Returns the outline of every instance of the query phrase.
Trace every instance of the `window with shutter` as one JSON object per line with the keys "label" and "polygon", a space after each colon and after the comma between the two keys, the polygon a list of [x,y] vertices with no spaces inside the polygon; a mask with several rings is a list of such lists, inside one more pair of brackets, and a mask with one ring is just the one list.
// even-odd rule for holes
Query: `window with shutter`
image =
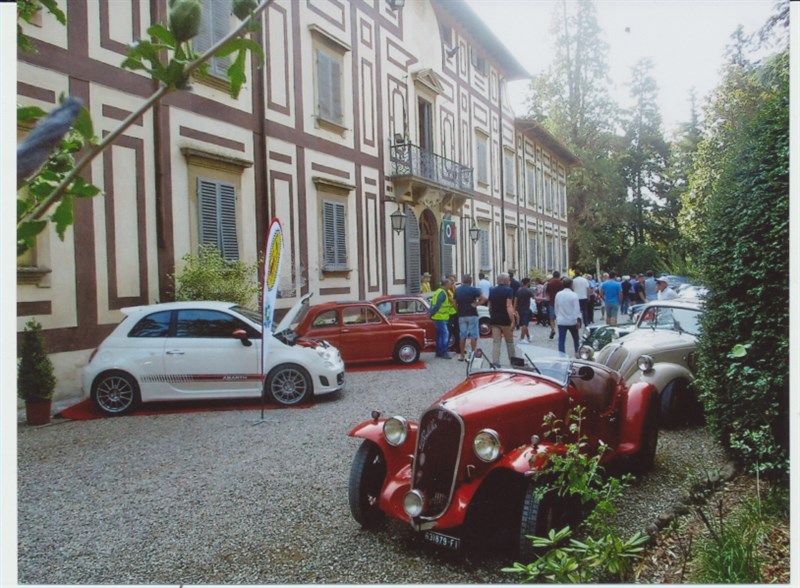
{"label": "window with shutter", "polygon": [[339,125],[344,124],[342,93],[342,82],[341,78],[342,66],[342,61],[340,56],[318,47],[316,52],[317,58],[317,81],[318,103],[318,116],[324,120]]}
{"label": "window with shutter", "polygon": [[491,269],[490,258],[490,254],[489,231],[485,229],[480,229],[479,234],[480,267],[482,269]]}
{"label": "window with shutter", "polygon": [[505,178],[505,194],[514,194],[516,191],[514,157],[512,152],[506,151],[504,154],[504,164],[505,168],[504,172]]}
{"label": "window with shutter", "polygon": [[477,179],[478,183],[485,184],[489,183],[488,145],[488,137],[479,133],[476,138],[477,158]]}
{"label": "window with shutter", "polygon": [[528,240],[529,254],[529,266],[533,268],[538,268],[539,266],[538,256],[537,237],[536,233],[531,233]]}
{"label": "window with shutter", "polygon": [[[201,0],[202,10],[200,27],[197,34],[192,40],[193,49],[199,53],[204,52],[229,33],[231,27],[230,6],[228,2],[222,2],[218,0]],[[213,57],[209,62],[209,73],[217,77],[227,78],[227,70],[232,61],[229,55],[222,57]]]}
{"label": "window with shutter", "polygon": [[197,179],[199,243],[215,245],[226,259],[239,259],[237,216],[236,187],[231,184],[202,178]]}
{"label": "window with shutter", "polygon": [[339,271],[347,269],[347,255],[345,221],[345,206],[341,203],[325,200],[322,204],[323,246],[323,269],[329,271]]}
{"label": "window with shutter", "polygon": [[406,285],[407,293],[412,294],[416,294],[421,292],[421,286],[420,231],[419,222],[413,211],[409,209],[407,212],[407,218],[405,234],[406,274]]}

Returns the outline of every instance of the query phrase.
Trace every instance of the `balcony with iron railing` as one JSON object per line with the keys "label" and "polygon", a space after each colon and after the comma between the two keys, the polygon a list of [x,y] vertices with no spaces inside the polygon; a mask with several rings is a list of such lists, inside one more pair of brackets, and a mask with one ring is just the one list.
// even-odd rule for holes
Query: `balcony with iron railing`
{"label": "balcony with iron railing", "polygon": [[459,206],[473,196],[473,169],[424,149],[411,143],[406,142],[390,145],[390,159],[391,167],[390,178],[395,184],[396,192],[410,194],[414,202],[430,191],[436,194],[442,199],[453,201]]}

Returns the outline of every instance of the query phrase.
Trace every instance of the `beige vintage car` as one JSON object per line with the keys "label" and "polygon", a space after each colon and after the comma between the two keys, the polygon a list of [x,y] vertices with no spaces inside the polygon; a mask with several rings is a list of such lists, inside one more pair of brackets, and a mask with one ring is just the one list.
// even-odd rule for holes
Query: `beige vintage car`
{"label": "beige vintage car", "polygon": [[662,424],[666,426],[681,424],[698,417],[702,410],[692,386],[695,372],[695,356],[703,307],[700,301],[675,299],[668,301],[658,301],[650,303],[644,308],[634,329],[623,338],[615,339],[597,352],[590,346],[583,346],[579,351],[580,358],[593,360],[621,373],[629,386],[639,381],[653,383],[659,391]]}

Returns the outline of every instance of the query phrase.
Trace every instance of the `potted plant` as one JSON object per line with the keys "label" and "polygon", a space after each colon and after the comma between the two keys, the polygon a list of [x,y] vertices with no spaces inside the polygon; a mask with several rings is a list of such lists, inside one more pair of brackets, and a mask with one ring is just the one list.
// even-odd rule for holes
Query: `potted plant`
{"label": "potted plant", "polygon": [[26,402],[26,417],[29,425],[41,425],[50,423],[51,405],[56,383],[53,365],[47,353],[41,330],[41,324],[32,318],[28,321],[22,334],[19,355],[17,381],[18,396]]}

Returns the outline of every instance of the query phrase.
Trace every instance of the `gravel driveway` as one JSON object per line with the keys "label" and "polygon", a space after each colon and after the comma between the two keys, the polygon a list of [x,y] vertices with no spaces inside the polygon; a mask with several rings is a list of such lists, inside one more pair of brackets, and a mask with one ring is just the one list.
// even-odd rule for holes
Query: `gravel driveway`
{"label": "gravel driveway", "polygon": [[[498,571],[511,561],[502,557],[442,551],[429,546],[404,525],[390,520],[380,531],[362,531],[350,516],[347,501],[347,485],[350,463],[359,443],[346,433],[374,409],[415,418],[440,394],[464,378],[466,364],[454,360],[444,361],[426,352],[422,357],[427,369],[348,373],[344,392],[318,400],[308,408],[265,411],[267,422],[256,424],[261,411],[212,412],[68,421],[56,419],[52,425],[35,428],[18,425],[18,582],[26,584],[121,584],[506,583],[517,583],[518,577]],[[721,468],[723,452],[701,428],[661,432],[656,467],[627,491],[619,522],[627,532],[642,530],[679,498],[697,477]],[[555,347],[544,327],[532,327],[535,343]],[[482,348],[491,349],[491,341],[482,340]]]}

